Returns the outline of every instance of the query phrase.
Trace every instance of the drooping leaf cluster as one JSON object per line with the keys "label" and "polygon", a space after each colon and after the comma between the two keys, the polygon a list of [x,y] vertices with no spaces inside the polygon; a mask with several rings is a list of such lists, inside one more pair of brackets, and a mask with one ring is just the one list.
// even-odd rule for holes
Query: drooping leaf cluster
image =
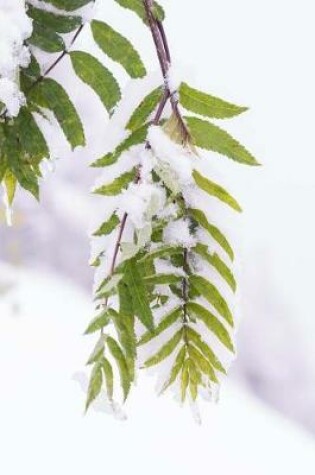
{"label": "drooping leaf cluster", "polygon": [[[96,187],[95,193],[105,197],[117,198],[112,213],[94,233],[94,240],[104,240],[104,247],[92,260],[99,278],[95,296],[99,313],[87,328],[86,334],[100,334],[88,363],[92,368],[87,406],[105,392],[109,403],[122,392],[122,399],[126,399],[134,382],[137,368],[161,367],[162,373],[166,373],[160,388],[161,393],[173,386],[184,403],[187,398],[194,402],[200,394],[215,395],[222,375],[226,374],[228,363],[234,353],[234,320],[231,303],[237,286],[233,271],[234,252],[227,238],[214,221],[196,206],[192,207],[190,197],[201,192],[202,199],[207,195],[238,213],[242,209],[234,197],[220,185],[198,171],[198,148],[218,153],[242,164],[258,165],[252,154],[228,133],[212,121],[232,118],[248,110],[197,90],[182,81],[178,91],[171,91],[167,75],[163,79],[163,86],[153,89],[138,105],[125,124],[128,135],[114,150],[97,160],[93,165],[102,169],[105,182]],[[112,181],[106,180],[106,169],[111,177],[111,170],[119,168],[119,163],[128,160],[128,155],[141,157],[137,166],[130,158],[130,167],[117,174]],[[177,155],[191,168],[190,176],[184,180],[172,157]],[[141,208],[144,189],[146,196],[141,224],[128,202],[135,201]],[[170,101],[175,99],[176,105],[155,120],[166,97]],[[183,108],[188,112],[187,116],[182,115]],[[162,204],[157,202],[162,193]],[[133,2],[117,2],[125,5]]]}
{"label": "drooping leaf cluster", "polygon": [[[104,197],[104,208],[113,207],[109,216],[94,232],[93,241],[105,244],[92,258],[98,278],[95,294],[97,314],[86,330],[87,335],[97,335],[96,343],[88,361],[91,371],[86,408],[102,396],[113,408],[118,397],[126,400],[140,368],[160,368],[165,375],[159,390],[175,388],[182,401],[196,401],[199,395],[215,393],[222,375],[226,374],[229,355],[234,353],[234,323],[232,304],[237,285],[233,272],[234,252],[229,240],[212,217],[191,198],[200,194],[240,213],[241,207],[233,196],[218,183],[199,171],[199,149],[215,152],[242,164],[257,165],[251,153],[227,132],[217,125],[216,120],[229,119],[243,113],[246,109],[197,90],[183,81],[175,92],[169,82],[170,59],[164,42],[165,61],[161,85],[153,88],[139,103],[125,123],[126,137],[117,147],[94,162],[93,166],[102,170],[102,176],[113,176],[112,170],[118,170],[122,161],[127,162],[110,182],[106,179],[95,188],[95,193]],[[140,55],[127,38],[103,21],[93,20],[84,27],[84,10],[93,2],[88,0],[43,0],[40,7],[27,0],[29,16],[33,19],[33,34],[28,41],[32,54],[29,67],[20,70],[19,83],[27,101],[14,120],[2,113],[0,127],[0,180],[6,189],[8,203],[12,203],[17,183],[38,198],[42,160],[50,158],[50,151],[38,122],[38,115],[46,121],[52,112],[72,148],[85,145],[84,129],[76,107],[61,84],[50,77],[50,72],[66,57],[70,58],[72,68],[83,84],[93,89],[114,121],[116,107],[123,95],[118,82],[113,73],[91,54],[77,50],[75,42],[83,27],[90,28],[95,42],[111,60],[120,64],[131,78],[144,78],[147,72]],[[135,13],[139,18],[139,28],[143,26],[143,34],[149,41],[150,31],[164,41],[163,28],[164,12],[160,5],[150,0],[114,0],[118,5]],[[44,71],[40,59],[43,51],[52,57],[51,66]]]}

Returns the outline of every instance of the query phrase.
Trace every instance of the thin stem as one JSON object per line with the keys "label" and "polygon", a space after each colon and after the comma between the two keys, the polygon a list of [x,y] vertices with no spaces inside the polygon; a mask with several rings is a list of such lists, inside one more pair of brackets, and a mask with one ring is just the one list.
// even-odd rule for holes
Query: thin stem
{"label": "thin stem", "polygon": [[110,275],[112,275],[115,269],[116,263],[121,242],[121,241],[126,224],[127,218],[127,213],[124,213],[122,220],[120,224],[120,228],[117,240],[115,245],[113,257],[110,270]]}
{"label": "thin stem", "polygon": [[[112,275],[115,269],[118,255],[123,235],[127,222],[128,215],[124,212],[120,225],[118,236],[116,241],[112,260],[110,270],[110,275]],[[168,99],[169,95],[168,91],[165,91],[163,96],[157,109],[157,111],[153,120],[153,125],[158,125],[159,122]],[[140,169],[138,169],[137,175],[135,179],[135,183],[138,183],[140,180]],[[145,148],[150,148],[148,141]],[[105,305],[107,305],[108,299],[105,300]]]}
{"label": "thin stem", "polygon": [[153,4],[153,0],[144,0],[144,5],[146,12],[147,18],[153,39],[155,46],[160,65],[164,79],[166,78],[168,70],[169,65],[167,60],[164,47],[159,28],[152,12]]}
{"label": "thin stem", "polygon": [[167,60],[170,65],[171,62],[171,56],[169,47],[166,35],[162,21],[156,20],[157,25],[162,39],[165,52]]}
{"label": "thin stem", "polygon": [[[189,139],[190,135],[179,110],[176,91],[171,91],[169,85],[168,78],[168,74],[171,62],[171,56],[164,28],[161,22],[156,20],[152,12],[153,4],[153,0],[144,0],[144,4],[148,21],[152,35],[161,69],[164,80],[165,88],[164,93],[161,99],[152,122],[153,125],[158,125],[161,119],[164,110],[168,100],[170,100],[173,112],[177,118],[180,125],[184,143]],[[115,244],[113,256],[110,268],[110,276],[114,273],[122,238],[126,227],[128,215],[124,212],[120,225],[118,236]],[[188,300],[188,291],[187,280],[183,279],[183,291],[184,309],[186,308],[186,303]],[[139,167],[135,183],[139,183],[141,178]],[[187,250],[184,250],[184,257],[185,265],[187,268]],[[149,142],[146,143],[146,149],[150,148]],[[108,297],[105,301],[106,306],[108,302]],[[185,316],[186,320],[186,310],[184,310]]]}
{"label": "thin stem", "polygon": [[190,134],[179,109],[178,104],[178,98],[177,91],[173,91],[170,89],[169,78],[169,72],[171,64],[171,56],[166,34],[162,23],[153,16],[153,0],[143,0],[147,15],[147,17],[160,65],[164,80],[165,86],[169,93],[169,97],[173,113],[176,117],[181,130],[183,144],[186,144],[190,138]]}
{"label": "thin stem", "polygon": [[[167,101],[169,98],[171,104],[172,110],[178,122],[181,132],[183,144],[186,144],[190,138],[190,134],[178,106],[178,96],[177,91],[170,90],[169,76],[169,72],[171,65],[171,56],[166,34],[162,23],[153,16],[153,0],[143,0],[145,7],[149,24],[159,60],[160,63],[165,85],[165,94],[163,98],[165,101],[164,108]],[[186,275],[182,282],[183,314],[183,320],[184,324],[188,322],[187,307],[187,303],[189,299],[189,287]],[[184,248],[184,253],[183,257],[184,261],[183,268],[187,275],[188,269],[188,250]]]}
{"label": "thin stem", "polygon": [[69,50],[73,45],[82,31],[84,27],[84,26],[83,22],[76,31],[74,35],[69,44],[68,48],[65,48],[52,64],[48,67],[46,71],[35,80],[29,88],[27,92],[28,92],[32,89],[46,77],[61,61],[69,52]]}

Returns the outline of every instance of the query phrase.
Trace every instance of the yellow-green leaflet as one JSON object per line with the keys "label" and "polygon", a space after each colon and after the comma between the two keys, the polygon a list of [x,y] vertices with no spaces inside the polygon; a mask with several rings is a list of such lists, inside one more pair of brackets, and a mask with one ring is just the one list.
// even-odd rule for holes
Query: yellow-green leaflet
{"label": "yellow-green leaflet", "polygon": [[102,335],[101,335],[98,340],[87,362],[87,365],[89,365],[96,362],[97,361],[102,357],[104,352],[105,344],[104,336]]}
{"label": "yellow-green leaflet", "polygon": [[113,196],[117,195],[132,182],[133,182],[136,176],[136,170],[134,167],[134,169],[128,172],[126,172],[117,178],[112,182],[104,185],[95,190],[94,193],[106,196]]}
{"label": "yellow-green leaflet", "polygon": [[105,309],[91,321],[85,332],[85,334],[90,334],[95,333],[95,332],[100,330],[109,324],[110,320],[110,317],[107,309]]}
{"label": "yellow-green leaflet", "polygon": [[227,132],[226,131],[211,123],[195,117],[185,117],[186,121],[195,144],[197,146],[204,149],[213,151],[226,156],[240,163],[251,165],[259,165],[259,164],[250,152]]}
{"label": "yellow-green leaflet", "polygon": [[99,227],[93,234],[93,236],[102,236],[110,234],[118,225],[121,222],[115,213],[113,213],[110,218]]}
{"label": "yellow-green leaflet", "polygon": [[145,344],[153,339],[159,335],[168,328],[180,318],[182,311],[181,307],[176,307],[176,308],[170,311],[161,321],[156,327],[153,332],[151,332],[147,331],[140,339],[138,343],[138,347]]}
{"label": "yellow-green leaflet", "polygon": [[188,348],[188,352],[190,356],[194,362],[199,368],[202,372],[210,378],[210,380],[216,383],[218,382],[217,378],[213,369],[208,360],[204,357],[202,353],[197,350],[193,345],[189,345]]}
{"label": "yellow-green leaflet", "polygon": [[28,39],[28,43],[39,48],[44,51],[48,53],[57,53],[63,51],[65,47],[64,39],[57,33],[51,29],[48,29],[43,25],[37,21],[33,21],[33,29],[32,36]]}
{"label": "yellow-green leaflet", "polygon": [[[119,5],[127,9],[131,10],[135,13],[146,23],[147,23],[146,14],[144,6],[143,0],[115,0]],[[164,21],[163,20],[165,16],[163,8],[156,2],[153,2],[154,8],[154,13],[157,18],[162,21]]]}
{"label": "yellow-green leaflet", "polygon": [[171,354],[175,349],[180,341],[181,341],[183,334],[183,329],[181,329],[177,332],[176,332],[174,336],[164,345],[162,347],[157,353],[146,361],[144,365],[146,367],[150,367],[156,365],[162,361],[166,358],[171,355]]}
{"label": "yellow-green leaflet", "polygon": [[113,370],[111,365],[107,358],[104,357],[100,362],[100,364],[104,373],[107,391],[107,394],[110,401],[111,401],[113,397],[114,381]]}
{"label": "yellow-green leaflet", "polygon": [[208,360],[210,364],[211,365],[216,369],[226,375],[226,371],[222,364],[218,359],[207,343],[204,342],[201,337],[193,328],[187,326],[186,331],[186,335],[189,341],[195,345],[203,354]]}
{"label": "yellow-green leaflet", "polygon": [[102,386],[102,372],[101,365],[98,363],[93,367],[90,379],[87,396],[86,407],[86,411],[87,411],[90,405],[97,397],[100,393]]}
{"label": "yellow-green leaflet", "polygon": [[233,274],[231,270],[220,257],[217,253],[210,254],[208,250],[208,246],[198,243],[193,250],[207,261],[209,265],[213,266],[222,277],[228,284],[235,293],[237,285]]}
{"label": "yellow-green leaflet", "polygon": [[144,124],[150,115],[155,109],[159,102],[161,98],[163,93],[163,87],[158,87],[145,97],[133,113],[129,120],[128,124],[127,124],[126,128],[132,131],[136,130]]}
{"label": "yellow-green leaflet", "polygon": [[230,118],[245,112],[248,108],[238,106],[225,101],[217,97],[205,93],[191,87],[187,83],[182,83],[179,88],[180,100],[181,105],[186,109],[197,114],[212,118],[221,119]]}
{"label": "yellow-green leaflet", "polygon": [[198,172],[199,171],[193,170],[193,177],[198,187],[210,195],[215,197],[221,201],[225,203],[235,210],[241,212],[242,210],[238,203],[224,188],[205,177]]}
{"label": "yellow-green leaflet", "polygon": [[112,28],[107,23],[96,20],[91,21],[91,27],[94,39],[103,52],[109,56],[114,61],[118,62],[132,78],[140,78],[146,75],[146,70],[140,56],[131,43],[119,33]]}
{"label": "yellow-green leaflet", "polygon": [[120,144],[114,151],[115,152],[108,153],[102,157],[93,162],[91,166],[94,167],[104,167],[109,166],[117,162],[117,161],[123,152],[131,148],[132,146],[137,145],[145,141],[147,135],[148,127],[146,124],[145,126],[141,127],[133,132],[122,142]]}
{"label": "yellow-green leaflet", "polygon": [[58,14],[45,10],[28,5],[27,14],[34,20],[41,24],[45,27],[59,33],[68,33],[74,30],[80,26],[82,22],[81,16],[74,16]]}
{"label": "yellow-green leaflet", "polygon": [[208,221],[206,216],[201,210],[197,209],[189,209],[190,215],[197,221],[199,225],[203,227],[212,237],[224,250],[228,255],[233,262],[234,259],[234,252],[230,244],[227,239],[221,231],[215,226]]}
{"label": "yellow-green leaflet", "polygon": [[184,363],[183,369],[181,375],[181,398],[182,402],[184,402],[186,397],[186,393],[189,383],[189,360],[187,359]]}
{"label": "yellow-green leaflet", "polygon": [[143,279],[138,269],[136,259],[134,258],[126,262],[125,273],[125,281],[128,287],[129,292],[131,296],[133,308],[136,315],[146,328],[150,331],[154,331],[154,324],[153,317]]}
{"label": "yellow-green leaflet", "polygon": [[99,97],[109,113],[111,113],[114,108],[121,98],[121,94],[119,84],[111,72],[99,61],[91,55],[87,53],[78,51],[70,52],[70,56],[74,70],[78,77],[92,88]]}
{"label": "yellow-green leaflet", "polygon": [[169,378],[164,385],[161,391],[161,393],[163,392],[170,386],[174,383],[180,372],[183,366],[186,354],[186,346],[184,345],[180,350],[178,353],[171,371]]}
{"label": "yellow-green leaflet", "polygon": [[117,364],[119,370],[122,389],[123,389],[124,399],[126,399],[129,393],[131,384],[130,377],[127,364],[126,359],[120,347],[116,341],[111,337],[107,335],[106,342],[108,347]]}
{"label": "yellow-green leaflet", "polygon": [[32,89],[29,96],[32,102],[41,107],[46,108],[52,111],[72,148],[82,145],[85,145],[85,140],[83,128],[81,121],[76,110],[67,93],[59,83],[50,78],[45,78]]}
{"label": "yellow-green leaflet", "polygon": [[7,170],[5,174],[3,179],[4,185],[6,192],[7,199],[9,206],[11,206],[13,201],[16,189],[17,181],[16,177],[13,174],[10,170]]}
{"label": "yellow-green leaflet", "polygon": [[227,303],[223,297],[212,283],[208,281],[203,277],[196,275],[191,275],[189,281],[190,279],[190,284],[198,290],[218,312],[233,328],[234,324],[233,317]]}
{"label": "yellow-green leaflet", "polygon": [[230,351],[234,352],[234,347],[230,337],[229,333],[225,327],[214,314],[213,314],[207,309],[199,304],[195,302],[188,302],[187,306],[187,310],[189,314],[194,316],[198,319],[202,321],[212,333],[214,333],[217,337]]}

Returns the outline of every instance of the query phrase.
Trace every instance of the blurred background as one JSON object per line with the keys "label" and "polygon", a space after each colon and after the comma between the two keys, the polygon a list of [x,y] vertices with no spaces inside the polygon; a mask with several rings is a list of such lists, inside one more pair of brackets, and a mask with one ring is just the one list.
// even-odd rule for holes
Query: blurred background
{"label": "blurred background", "polygon": [[[84,342],[81,335],[93,312],[91,293],[93,273],[88,265],[89,253],[88,231],[94,203],[89,193],[96,174],[87,164],[103,155],[106,139],[105,132],[107,118],[93,93],[83,89],[74,75],[62,73],[70,69],[66,62],[55,71],[55,77],[61,78],[83,117],[88,140],[88,147],[71,154],[63,137],[47,124],[44,131],[54,150],[54,170],[48,169],[42,184],[40,205],[24,192],[19,191],[14,208],[14,226],[8,229],[4,217],[4,209],[0,209],[0,271],[1,369],[3,388],[0,394],[0,423],[6,430],[0,432],[7,444],[6,457],[2,460],[7,474],[18,474],[23,467],[36,475],[45,467],[45,474],[76,472],[82,474],[97,468],[104,458],[104,468],[124,473],[125,461],[116,458],[125,451],[130,470],[144,475],[149,465],[151,473],[188,474],[198,466],[209,471],[214,467],[222,474],[245,474],[314,473],[315,467],[315,325],[313,295],[314,290],[315,238],[314,211],[315,191],[314,125],[313,121],[315,70],[312,64],[315,31],[313,26],[314,6],[312,0],[260,0],[180,1],[163,0],[167,14],[166,27],[176,68],[191,85],[241,105],[249,105],[250,112],[222,125],[249,148],[264,166],[253,171],[224,159],[217,166],[227,178],[244,209],[243,217],[238,221],[240,309],[241,319],[238,334],[238,355],[222,394],[220,406],[205,405],[202,409],[204,421],[201,429],[193,424],[189,415],[167,399],[156,400],[152,388],[155,382],[142,382],[128,408],[132,420],[123,425],[97,413],[82,419],[84,375],[80,373],[91,342]],[[157,69],[151,38],[133,14],[120,9],[110,0],[99,0],[98,16],[130,36],[153,71]],[[92,48],[91,34],[87,30],[80,39],[80,47]],[[114,65],[123,85],[127,79],[119,67]],[[103,62],[107,61],[99,50],[95,52]],[[22,457],[13,458],[17,446]],[[171,450],[175,439],[178,449]]]}

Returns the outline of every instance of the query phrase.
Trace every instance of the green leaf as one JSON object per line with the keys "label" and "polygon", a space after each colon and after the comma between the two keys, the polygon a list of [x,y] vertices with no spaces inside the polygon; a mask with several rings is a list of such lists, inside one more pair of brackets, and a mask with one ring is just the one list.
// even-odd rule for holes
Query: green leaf
{"label": "green leaf", "polygon": [[70,33],[81,25],[82,21],[81,17],[77,16],[69,16],[57,14],[52,12],[34,7],[29,4],[27,12],[28,16],[43,26],[43,27],[48,28],[58,33]]}
{"label": "green leaf", "polygon": [[176,332],[174,336],[165,344],[164,344],[158,352],[153,356],[148,359],[144,364],[145,368],[151,367],[156,365],[171,355],[181,340],[183,335],[183,329],[180,329],[180,330]]}
{"label": "green leaf", "polygon": [[93,0],[45,0],[46,3],[49,3],[53,5],[61,10],[69,11],[73,11],[78,9],[86,5],[92,1]]}
{"label": "green leaf", "polygon": [[51,78],[45,78],[32,89],[29,96],[32,101],[39,106],[51,110],[54,114],[68,141],[74,150],[75,147],[85,145],[84,133],[82,124],[77,112],[68,95],[61,85]]}
{"label": "green leaf", "polygon": [[138,346],[142,346],[150,341],[154,338],[155,338],[172,325],[180,318],[182,311],[181,307],[177,307],[168,313],[161,321],[156,327],[154,331],[152,332],[147,331],[140,339],[138,343]]}
{"label": "green leaf", "polygon": [[[26,119],[30,118],[29,126],[32,131],[34,119],[31,114],[23,107],[18,116],[13,123],[3,123],[0,129],[0,142],[1,146],[0,151],[0,173],[2,180],[5,173],[10,170],[16,178],[21,186],[32,193],[37,200],[39,193],[38,180],[40,173],[38,166],[38,156],[34,157],[28,154],[28,146],[33,142],[33,138],[29,139]],[[38,128],[33,131],[41,134]]]}
{"label": "green leaf", "polygon": [[218,380],[215,374],[214,370],[207,359],[205,358],[201,352],[196,349],[193,345],[189,345],[188,348],[188,352],[190,357],[201,371],[207,376],[208,376],[210,380],[218,384]]}
{"label": "green leaf", "polygon": [[222,119],[233,117],[242,113],[249,109],[246,107],[241,107],[227,102],[221,99],[192,88],[187,83],[182,83],[179,88],[180,102],[183,107],[191,112],[211,118]]}
{"label": "green leaf", "polygon": [[163,87],[158,87],[145,97],[136,109],[132,115],[126,127],[128,129],[132,131],[136,130],[144,124],[151,114],[155,109],[160,101],[163,94]]}
{"label": "green leaf", "polygon": [[34,80],[38,78],[39,77],[41,73],[40,66],[37,60],[33,54],[31,54],[31,60],[27,68],[23,69],[23,73]]}
{"label": "green leaf", "polygon": [[96,344],[87,362],[87,365],[89,365],[98,361],[103,356],[104,350],[104,344],[105,344],[103,335],[101,335]]}
{"label": "green leaf", "polygon": [[234,259],[234,253],[229,243],[221,231],[215,226],[209,223],[207,219],[205,214],[200,210],[196,209],[189,209],[190,214],[198,223],[201,226],[211,235],[214,240],[218,242],[218,243],[228,255],[233,262]]}
{"label": "green leaf", "polygon": [[157,248],[147,253],[140,259],[139,258],[139,263],[147,262],[159,258],[166,257],[174,255],[181,253],[183,253],[183,249],[178,246],[166,245]]}
{"label": "green leaf", "polygon": [[145,285],[167,285],[174,284],[178,283],[182,281],[182,277],[179,276],[174,274],[156,274],[150,276],[144,277],[143,281]]}
{"label": "green leaf", "polygon": [[194,316],[198,319],[202,321],[212,333],[216,335],[216,336],[231,352],[235,353],[234,347],[229,334],[223,324],[219,321],[217,317],[204,307],[197,303],[189,302],[186,306],[188,312],[190,316]]}
{"label": "green leaf", "polygon": [[146,76],[146,70],[138,53],[129,41],[119,33],[113,29],[107,24],[97,20],[92,20],[91,26],[94,39],[103,52],[109,56],[114,61],[120,64],[132,78],[140,78]]}
{"label": "green leaf", "polygon": [[94,90],[101,100],[108,112],[111,113],[114,108],[121,98],[120,88],[118,83],[111,72],[99,61],[88,53],[78,51],[70,52],[70,56],[74,70],[77,75],[82,81],[90,86]]}
{"label": "green leaf", "polygon": [[186,346],[183,346],[178,353],[171,371],[169,378],[164,385],[161,391],[161,393],[163,392],[174,383],[183,367],[184,362],[186,354]]}
{"label": "green leaf", "polygon": [[126,334],[129,340],[129,345],[127,350],[127,344],[125,347],[127,358],[127,362],[128,368],[132,382],[134,380],[135,372],[135,368],[136,346],[137,344],[135,332],[135,320],[131,296],[127,285],[123,281],[118,284],[119,310],[119,314],[122,316],[124,325],[126,328]]}
{"label": "green leaf", "polygon": [[147,135],[148,130],[148,126],[146,125],[136,130],[136,131],[131,134],[122,142],[119,145],[114,152],[106,154],[105,156],[95,161],[91,166],[94,167],[105,167],[113,164],[117,162],[118,158],[120,157],[123,152],[131,148],[132,146],[140,144],[145,142]]}
{"label": "green leaf", "polygon": [[128,287],[129,292],[131,296],[132,301],[132,305],[135,313],[143,324],[148,330],[153,331],[154,327],[153,317],[149,302],[147,293],[144,284],[143,280],[138,268],[137,263],[135,257],[126,262],[125,267],[125,281]]}
{"label": "green leaf", "polygon": [[201,276],[191,275],[189,278],[190,284],[198,290],[201,294],[218,312],[233,328],[234,324],[233,317],[229,308],[225,300],[214,285]]}
{"label": "green leaf", "polygon": [[102,380],[103,382],[102,374],[102,370],[100,365],[96,364],[93,368],[91,375],[89,384],[87,397],[86,406],[85,410],[87,411],[90,405],[97,397],[100,393],[102,386]]}
{"label": "green leaf", "polygon": [[48,53],[55,53],[63,51],[65,47],[64,41],[63,41],[62,37],[49,28],[47,28],[39,23],[33,20],[33,32],[31,37],[27,40],[29,44],[33,45]]}
{"label": "green leaf", "polygon": [[100,286],[97,291],[98,293],[101,292],[101,296],[102,298],[106,296],[111,294],[112,292],[118,285],[123,278],[124,277],[122,273],[120,273],[116,272],[116,273],[110,275],[105,279],[104,280]]}
{"label": "green leaf", "polygon": [[113,398],[114,381],[113,376],[113,370],[111,364],[104,356],[100,362],[101,367],[104,373],[108,398],[111,402]]}
{"label": "green leaf", "polygon": [[9,170],[7,170],[5,174],[3,179],[3,183],[2,183],[6,191],[7,201],[8,199],[8,205],[11,206],[13,202],[15,194],[17,184],[17,180],[14,174]]}
{"label": "green leaf", "polygon": [[225,369],[214,353],[209,346],[209,345],[202,340],[200,335],[194,330],[190,327],[186,327],[186,335],[188,339],[188,341],[194,344],[203,354],[208,360],[211,365],[216,369],[221,372],[221,373],[226,374],[226,370]]}
{"label": "green leaf", "polygon": [[[144,6],[143,0],[115,0],[119,5],[127,9],[131,10],[139,16],[141,20],[142,20],[146,23],[147,23],[147,19],[146,12]],[[155,16],[158,20],[163,21],[165,16],[163,8],[156,2],[153,2],[154,9],[153,10]]]}
{"label": "green leaf", "polygon": [[120,347],[116,341],[112,337],[108,336],[106,340],[109,349],[112,355],[116,361],[119,371],[120,375],[121,384],[123,391],[124,397],[125,401],[129,393],[131,384],[130,377],[127,364],[126,359]]}
{"label": "green leaf", "polygon": [[114,212],[109,219],[100,226],[98,230],[93,233],[93,236],[101,236],[108,235],[119,225],[120,221],[118,217]]}
{"label": "green leaf", "polygon": [[94,193],[107,196],[115,196],[119,194],[123,189],[127,188],[128,185],[135,180],[136,174],[136,168],[135,168],[130,171],[125,173],[118,177],[112,182],[110,184],[106,184],[100,187],[94,191]]}
{"label": "green leaf", "polygon": [[134,317],[133,305],[132,304],[132,299],[128,286],[123,281],[118,284],[119,306],[119,311],[122,315],[126,315],[132,317]]}
{"label": "green leaf", "polygon": [[198,171],[194,170],[193,173],[193,177],[198,187],[200,188],[211,196],[213,196],[228,205],[235,210],[241,212],[242,210],[238,203],[224,188],[217,184],[211,181],[199,173]]}
{"label": "green leaf", "polygon": [[186,121],[193,139],[195,145],[201,148],[219,153],[240,163],[251,165],[259,165],[259,164],[249,151],[229,134],[226,131],[211,123],[195,117],[185,117]]}
{"label": "green leaf", "polygon": [[189,383],[189,360],[187,359],[184,363],[182,372],[181,377],[181,399],[182,403],[184,402],[186,398],[186,394]]}
{"label": "green leaf", "polygon": [[110,309],[109,312],[113,321],[118,335],[119,341],[124,351],[126,358],[127,365],[131,381],[135,380],[134,379],[135,366],[136,348],[136,340],[134,332],[134,320],[133,316],[123,314],[112,309]]}
{"label": "green leaf", "polygon": [[110,317],[106,308],[104,311],[103,311],[91,321],[91,322],[84,333],[85,334],[91,334],[100,330],[109,324],[110,320]]}
{"label": "green leaf", "polygon": [[27,108],[23,107],[14,122],[17,136],[21,147],[23,151],[28,157],[29,164],[37,165],[45,158],[49,158],[50,154],[48,146],[44,137],[34,118]]}
{"label": "green leaf", "polygon": [[214,267],[221,276],[228,284],[235,293],[236,290],[236,282],[234,276],[232,272],[226,264],[222,260],[217,253],[210,254],[208,251],[208,246],[198,243],[194,249],[194,251],[202,257],[206,259],[209,264]]}

